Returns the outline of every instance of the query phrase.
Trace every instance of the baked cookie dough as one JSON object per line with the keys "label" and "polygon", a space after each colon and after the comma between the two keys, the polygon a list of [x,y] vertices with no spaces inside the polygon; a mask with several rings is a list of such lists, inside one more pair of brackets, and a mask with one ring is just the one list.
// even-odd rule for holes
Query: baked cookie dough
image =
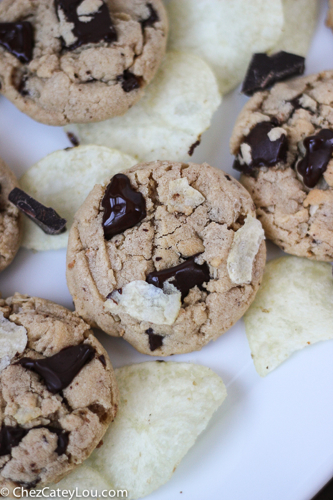
{"label": "baked cookie dough", "polygon": [[123,114],[142,97],[144,89],[154,76],[165,53],[168,26],[166,12],[161,0],[55,0],[5,0],[0,3],[0,74],[1,92],[22,111],[38,121],[52,125],[63,125],[74,122],[81,123],[100,121]]}
{"label": "baked cookie dough", "polygon": [[0,442],[0,486],[7,488],[13,493],[16,487],[30,488],[58,481],[86,459],[100,442],[109,424],[116,415],[118,403],[118,391],[115,376],[106,352],[94,336],[88,325],[74,314],[63,307],[46,300],[17,294],[6,300],[0,300],[0,349],[1,419]]}
{"label": "baked cookie dough", "polygon": [[19,248],[21,236],[20,214],[18,209],[8,200],[8,195],[14,188],[18,186],[17,181],[13,173],[7,166],[4,161],[0,158],[0,272],[6,268],[13,260]]}
{"label": "baked cookie dough", "polygon": [[262,278],[266,253],[262,226],[255,217],[255,208],[251,197],[237,181],[222,171],[205,164],[201,165],[157,161],[139,165],[113,177],[108,185],[96,185],[76,215],[69,237],[67,260],[67,281],[77,312],[90,324],[114,336],[121,336],[142,353],[162,356],[199,350],[211,340],[215,340],[233,325],[245,312],[253,300]]}
{"label": "baked cookie dough", "polygon": [[260,92],[254,95],[245,106],[236,123],[231,140],[231,151],[236,157],[234,167],[242,172],[241,181],[251,195],[257,208],[257,217],[261,221],[267,237],[288,253],[322,261],[333,261],[333,255],[333,71],[327,71],[319,74],[304,77],[277,84],[269,91]]}

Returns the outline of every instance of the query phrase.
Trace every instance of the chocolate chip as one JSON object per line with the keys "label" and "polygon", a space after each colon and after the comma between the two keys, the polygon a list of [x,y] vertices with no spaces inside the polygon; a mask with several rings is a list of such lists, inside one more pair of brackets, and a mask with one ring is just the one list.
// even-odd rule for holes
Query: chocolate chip
{"label": "chocolate chip", "polygon": [[19,364],[25,368],[33,371],[39,374],[44,379],[47,389],[52,393],[57,393],[66,388],[85,365],[93,359],[95,354],[95,349],[91,346],[87,344],[81,344],[79,345],[65,348],[53,356],[41,359],[33,359],[25,357],[19,360],[16,364]]}
{"label": "chocolate chip", "polygon": [[135,191],[131,186],[129,178],[123,174],[117,174],[112,179],[110,183],[107,187],[102,202],[102,207],[104,208],[103,223],[104,233],[106,240],[110,240],[114,236],[123,232],[127,229],[134,227],[138,223],[146,217],[146,207],[145,200],[142,194]]}
{"label": "chocolate chip", "polygon": [[[109,9],[107,5],[104,1],[100,8],[95,12],[86,16],[84,20],[81,20],[77,13],[77,9],[82,2],[82,0],[54,0],[55,9],[59,20],[60,20],[59,11],[62,11],[68,23],[72,23],[74,25],[72,32],[77,39],[72,45],[67,45],[63,39],[63,48],[70,50],[74,50],[79,47],[86,44],[102,42],[112,43],[117,40],[117,34],[111,19]],[[86,19],[90,17],[90,21]]]}
{"label": "chocolate chip", "polygon": [[32,60],[33,54],[34,41],[33,28],[30,22],[24,21],[20,22],[0,23],[0,45],[17,58],[23,63],[28,63]]}
{"label": "chocolate chip", "polygon": [[146,280],[148,283],[160,288],[163,288],[164,282],[168,280],[173,285],[182,293],[182,299],[184,299],[192,288],[196,286],[200,287],[204,283],[210,280],[209,268],[206,262],[202,265],[200,265],[195,262],[196,255],[177,266],[148,274]]}
{"label": "chocolate chip", "polygon": [[193,143],[189,149],[188,154],[190,156],[192,156],[196,148],[200,145],[201,141],[201,139],[199,139],[194,143]]}
{"label": "chocolate chip", "polygon": [[31,197],[19,188],[15,188],[9,193],[8,200],[18,208],[35,223],[48,235],[57,235],[66,231],[66,220],[60,217],[54,209],[46,207]]}
{"label": "chocolate chip", "polygon": [[106,366],[106,362],[105,357],[104,355],[100,355],[98,359],[100,360],[100,361],[104,366],[105,368]]}
{"label": "chocolate chip", "polygon": [[28,430],[18,427],[7,426],[3,425],[1,429],[0,434],[0,457],[11,453],[12,448],[16,447],[28,432]]}
{"label": "chocolate chip", "polygon": [[303,142],[305,150],[305,156],[296,164],[296,170],[302,177],[304,185],[309,188],[315,187],[324,172],[326,171],[328,164],[332,157],[333,151],[333,131],[329,129],[323,129],[315,135],[305,138]]}
{"label": "chocolate chip", "polygon": [[148,328],[145,333],[148,335],[149,339],[149,345],[150,349],[152,352],[161,347],[162,347],[164,338],[163,336],[154,333],[154,332],[152,328]]}
{"label": "chocolate chip", "polygon": [[141,87],[142,79],[142,78],[135,75],[128,70],[125,70],[123,74],[117,77],[117,81],[121,82],[122,87],[124,91],[124,92],[128,93]]}
{"label": "chocolate chip", "polygon": [[57,449],[56,447],[55,451],[59,456],[65,453],[68,445],[69,439],[69,432],[63,430],[63,429],[50,426],[42,426],[47,429],[51,432],[57,434],[58,438],[57,445]]}
{"label": "chocolate chip", "polygon": [[159,21],[159,17],[156,11],[151,3],[149,3],[148,2],[147,7],[149,10],[149,17],[144,20],[141,21],[140,20],[143,31],[146,27],[150,27],[152,26],[157,22]]}
{"label": "chocolate chip", "polygon": [[233,168],[245,174],[252,174],[254,168],[262,166],[270,167],[275,165],[280,162],[285,162],[287,158],[288,141],[286,134],[281,134],[279,138],[273,141],[269,138],[268,134],[276,127],[276,124],[271,122],[265,121],[257,124],[251,131],[248,136],[244,139],[244,143],[249,145],[251,150],[251,163],[242,162],[240,155],[234,162]]}
{"label": "chocolate chip", "polygon": [[78,138],[75,134],[71,132],[68,132],[66,133],[69,140],[75,148],[76,147],[80,145],[80,142]]}
{"label": "chocolate chip", "polygon": [[270,56],[264,53],[260,53],[254,54],[248,68],[242,88],[242,92],[249,96],[253,95],[255,92],[266,89],[273,85],[274,83],[285,80],[294,76],[301,75],[304,73],[305,67],[305,58],[298,55],[282,51]]}
{"label": "chocolate chip", "polygon": [[29,490],[36,487],[36,486],[40,481],[42,479],[38,478],[36,480],[29,482],[20,481],[16,481],[16,485],[17,484],[23,487],[24,489]]}

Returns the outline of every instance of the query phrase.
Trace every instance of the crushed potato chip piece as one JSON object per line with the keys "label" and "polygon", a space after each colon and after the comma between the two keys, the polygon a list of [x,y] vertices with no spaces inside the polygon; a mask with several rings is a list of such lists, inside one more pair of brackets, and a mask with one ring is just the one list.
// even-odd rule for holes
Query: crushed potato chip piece
{"label": "crushed potato chip piece", "polygon": [[168,210],[170,213],[177,212],[182,212],[189,216],[193,211],[193,209],[200,205],[205,201],[205,197],[197,190],[190,186],[186,177],[184,177],[169,182]]}
{"label": "crushed potato chip piece", "polygon": [[172,0],[167,6],[170,22],[169,48],[173,50],[187,50],[193,52],[207,61],[214,71],[219,82],[221,92],[226,93],[240,83],[244,77],[253,53],[260,52],[265,52],[273,47],[281,37],[284,21],[282,4],[281,0],[222,0]]}
{"label": "crushed potato chip piece", "polygon": [[144,281],[138,280],[129,283],[123,287],[120,294],[117,290],[111,293],[111,298],[106,301],[104,306],[106,310],[118,315],[122,313],[128,314],[136,319],[162,325],[162,324],[171,325],[175,322],[181,307],[181,294],[174,286],[169,283],[165,282],[163,290]]}
{"label": "crushed potato chip piece", "polygon": [[0,372],[10,364],[12,358],[14,358],[17,353],[21,353],[24,351],[27,344],[27,331],[25,327],[16,325],[15,323],[5,318],[2,312],[0,312]]}
{"label": "crushed potato chip piece", "polygon": [[252,275],[253,263],[262,242],[265,238],[262,226],[259,220],[249,215],[248,215],[243,226],[235,232],[233,243],[227,259],[227,267],[229,276],[232,282],[239,285],[252,283]]}
{"label": "crushed potato chip piece", "polygon": [[296,257],[283,257],[269,262],[266,267],[262,284],[253,303],[244,317],[246,332],[252,353],[253,360],[257,371],[261,376],[267,375],[296,351],[316,342],[333,338],[333,287],[332,268],[330,264],[312,261]]}
{"label": "crushed potato chip piece", "polygon": [[[71,491],[76,490],[79,495],[74,495],[74,500],[78,498],[83,498],[90,500],[98,498],[102,498],[102,491],[105,496],[105,491],[109,491],[114,489],[111,483],[107,478],[103,478],[99,472],[88,465],[87,466],[88,460],[84,464],[78,467],[67,476],[57,483],[49,486],[50,490],[52,489],[57,490],[58,488],[62,491],[67,490]],[[60,499],[65,497],[64,496],[59,495],[54,498]],[[87,491],[92,492],[92,495],[88,495]],[[128,498],[124,493],[123,498]],[[84,497],[83,495],[83,491],[85,491]],[[121,494],[118,498],[122,498]],[[43,493],[46,493],[45,489]],[[110,495],[108,498],[112,498]]]}
{"label": "crushed potato chip piece", "polygon": [[209,128],[213,114],[221,103],[221,99],[216,79],[210,67],[200,58],[192,54],[177,52],[168,52],[153,82],[147,87],[145,96],[122,117],[118,117],[102,122],[68,126],[64,129],[78,137],[82,144],[98,144],[116,148],[133,156],[138,160],[145,161],[161,160],[180,161],[188,158],[188,153],[192,146],[196,144],[202,133]]}
{"label": "crushed potato chip piece", "polygon": [[67,219],[67,232],[54,236],[45,234],[39,227],[26,217],[23,218],[24,228],[23,246],[30,249],[41,250],[59,249],[67,246],[68,234],[75,214],[95,184],[102,184],[117,173],[133,166],[136,162],[133,158],[116,150],[98,146],[81,146],[72,149],[57,151],[49,155],[30,168],[23,176],[20,181],[23,190],[42,203],[56,210],[61,217]]}

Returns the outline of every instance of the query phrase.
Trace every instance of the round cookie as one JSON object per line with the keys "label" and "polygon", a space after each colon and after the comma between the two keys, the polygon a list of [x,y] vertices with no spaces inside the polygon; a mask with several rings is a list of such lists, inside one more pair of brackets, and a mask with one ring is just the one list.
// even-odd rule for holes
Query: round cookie
{"label": "round cookie", "polygon": [[0,272],[6,268],[13,260],[19,248],[21,236],[20,214],[18,209],[8,200],[8,195],[14,188],[18,186],[15,176],[2,159],[0,159]]}
{"label": "round cookie", "polygon": [[271,90],[257,93],[248,102],[238,118],[231,139],[231,151],[236,157],[234,167],[242,172],[241,181],[251,195],[257,208],[257,216],[262,223],[267,237],[289,254],[324,261],[333,261],[333,106],[331,97],[333,90],[333,71],[327,71],[319,74],[308,76],[276,84]]}
{"label": "round cookie", "polygon": [[0,446],[0,485],[15,493],[15,488],[20,487],[30,488],[58,481],[86,459],[100,442],[109,424],[116,415],[118,403],[118,391],[115,376],[106,352],[94,336],[89,326],[72,312],[47,300],[16,294],[6,300],[0,300],[0,349],[1,417]]}
{"label": "round cookie", "polygon": [[255,207],[247,191],[234,179],[222,171],[205,164],[201,165],[157,161],[139,165],[113,177],[108,186],[96,185],[76,215],[70,232],[67,256],[67,281],[78,314],[91,324],[114,336],[121,336],[142,353],[162,356],[199,350],[211,340],[215,340],[235,323],[245,312],[254,298],[262,277],[266,253],[262,227],[255,217]]}
{"label": "round cookie", "polygon": [[0,3],[0,74],[1,92],[22,111],[38,121],[52,125],[60,125],[100,121],[123,114],[142,97],[145,86],[152,80],[165,53],[168,26],[166,12],[161,0],[83,0],[5,0]]}

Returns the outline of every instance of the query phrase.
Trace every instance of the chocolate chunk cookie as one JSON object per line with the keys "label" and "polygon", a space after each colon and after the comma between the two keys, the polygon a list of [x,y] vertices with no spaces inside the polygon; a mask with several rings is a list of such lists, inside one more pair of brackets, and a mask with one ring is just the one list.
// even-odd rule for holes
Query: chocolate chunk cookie
{"label": "chocolate chunk cookie", "polygon": [[231,139],[231,151],[236,157],[234,167],[242,173],[241,181],[252,196],[257,208],[257,215],[263,226],[267,237],[288,253],[303,257],[324,261],[333,261],[333,106],[331,97],[333,90],[333,71],[327,71],[319,74],[295,79],[285,83],[276,84],[271,90],[257,93],[247,103],[237,121]]}
{"label": "chocolate chunk cookie", "polygon": [[16,294],[5,301],[0,299],[0,373],[1,393],[0,468],[0,485],[12,491],[19,486],[30,488],[58,481],[86,459],[100,442],[109,424],[116,415],[118,403],[118,391],[114,373],[106,352],[94,336],[88,325],[81,319],[63,307],[46,300]]}
{"label": "chocolate chunk cookie", "polygon": [[0,272],[6,268],[11,263],[19,248],[21,235],[20,218],[19,210],[8,200],[9,193],[18,185],[15,176],[7,166],[4,161],[0,159]]}
{"label": "chocolate chunk cookie", "polygon": [[44,0],[5,0],[0,3],[0,74],[1,92],[21,110],[38,121],[53,125],[63,125],[74,122],[81,123],[100,121],[123,114],[142,97],[146,85],[152,80],[165,53],[168,26],[166,13],[161,0]]}
{"label": "chocolate chunk cookie", "polygon": [[208,165],[157,162],[138,165],[113,177],[108,185],[96,185],[76,215],[70,232],[67,259],[67,281],[78,313],[89,323],[114,336],[121,336],[142,353],[162,356],[199,350],[211,340],[215,340],[228,329],[242,316],[253,300],[260,283],[265,263],[265,247],[263,230],[260,223],[255,217],[255,208],[251,197],[237,181],[223,172]]}

